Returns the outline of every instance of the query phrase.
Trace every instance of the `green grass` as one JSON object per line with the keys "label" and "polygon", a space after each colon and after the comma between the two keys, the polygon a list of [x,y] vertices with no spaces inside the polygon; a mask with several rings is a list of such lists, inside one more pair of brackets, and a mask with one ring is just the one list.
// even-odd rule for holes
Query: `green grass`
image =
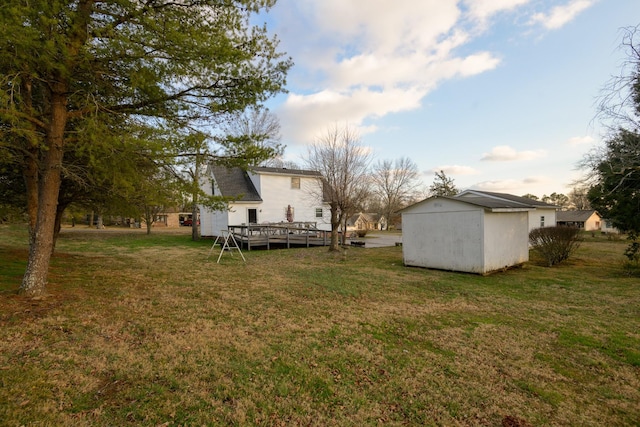
{"label": "green grass", "polygon": [[191,242],[189,232],[145,234],[139,231],[63,230],[52,263],[47,297],[34,300],[16,294],[28,254],[24,227],[0,225],[0,425],[499,425],[506,416],[528,421],[532,425],[638,425],[640,413],[640,283],[621,269],[626,242],[587,235],[576,256],[553,268],[543,267],[535,258],[524,267],[485,277],[402,266],[402,248],[348,249],[346,255],[329,253],[323,248],[244,252],[248,262],[225,253],[217,265],[217,253],[207,258],[212,241]]}

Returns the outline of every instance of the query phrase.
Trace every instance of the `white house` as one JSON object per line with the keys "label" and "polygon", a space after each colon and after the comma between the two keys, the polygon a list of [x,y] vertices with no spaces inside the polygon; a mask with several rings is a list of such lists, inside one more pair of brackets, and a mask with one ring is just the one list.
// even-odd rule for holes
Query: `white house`
{"label": "white house", "polygon": [[557,226],[556,218],[559,207],[540,201],[504,193],[499,193],[474,190],[465,190],[454,197],[484,197],[497,200],[501,200],[516,203],[524,207],[530,208],[528,216],[528,231],[536,228]]}
{"label": "white house", "polygon": [[529,230],[529,214],[533,208],[518,202],[482,195],[467,194],[462,197],[434,197],[426,199],[402,210],[403,238],[403,255],[404,265],[483,274],[521,264],[529,260],[528,234]]}
{"label": "white house", "polygon": [[617,228],[613,226],[611,220],[602,217],[601,222],[601,230],[603,233],[612,234],[619,234],[620,232]]}
{"label": "white house", "polygon": [[296,222],[315,223],[320,230],[330,230],[330,212],[328,204],[323,202],[321,192],[322,177],[319,172],[314,171],[264,167],[254,167],[247,171],[237,168],[229,168],[211,163],[207,169],[204,179],[201,179],[201,187],[207,194],[220,195],[237,199],[228,205],[228,210],[212,211],[200,206],[201,235],[206,236],[215,236],[232,225]]}

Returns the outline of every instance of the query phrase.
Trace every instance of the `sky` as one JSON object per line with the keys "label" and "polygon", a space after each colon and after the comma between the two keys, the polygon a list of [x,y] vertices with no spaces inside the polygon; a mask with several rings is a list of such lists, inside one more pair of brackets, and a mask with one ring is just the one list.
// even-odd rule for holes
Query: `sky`
{"label": "sky", "polygon": [[541,197],[554,192],[568,194],[583,174],[577,165],[584,155],[603,142],[604,130],[595,118],[597,97],[611,77],[620,71],[625,54],[620,45],[624,28],[640,24],[640,0],[279,0],[265,17],[268,29],[280,39],[280,48],[296,63],[287,76],[287,93],[279,95],[266,104],[280,119],[286,159],[301,164],[309,144],[319,140],[332,126],[349,127],[359,132],[362,145],[370,149],[375,161],[408,157],[416,163],[426,187],[434,181],[436,171],[443,170],[460,190],[469,188],[520,195],[531,194]]}

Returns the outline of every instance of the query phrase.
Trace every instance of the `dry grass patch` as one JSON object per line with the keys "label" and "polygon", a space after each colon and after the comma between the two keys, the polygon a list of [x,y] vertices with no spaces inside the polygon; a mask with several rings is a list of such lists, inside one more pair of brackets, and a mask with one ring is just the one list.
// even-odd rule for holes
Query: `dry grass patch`
{"label": "dry grass patch", "polygon": [[52,269],[49,297],[35,301],[16,296],[16,273],[24,262],[24,233],[17,229],[1,228],[0,261],[14,266],[11,274],[0,275],[0,402],[0,419],[9,425],[490,425],[518,422],[522,425],[633,425],[640,417],[640,311],[640,289],[636,280],[620,275],[618,260],[626,243],[587,239],[574,259],[549,270],[533,263],[521,269],[486,277],[402,267],[401,248],[349,250],[345,258],[320,248],[246,252],[247,262],[225,254],[219,264],[207,256],[211,242],[190,242],[188,235],[99,234],[95,231],[61,236]]}

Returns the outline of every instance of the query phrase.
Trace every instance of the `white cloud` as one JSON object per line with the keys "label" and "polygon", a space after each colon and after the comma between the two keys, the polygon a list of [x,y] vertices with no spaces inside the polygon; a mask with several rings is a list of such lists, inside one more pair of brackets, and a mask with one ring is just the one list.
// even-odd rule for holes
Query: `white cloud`
{"label": "white cloud", "polygon": [[585,145],[593,143],[595,141],[593,137],[589,136],[584,136],[580,137],[573,137],[568,140],[568,144],[572,146]]}
{"label": "white cloud", "polygon": [[510,11],[515,9],[520,6],[527,4],[531,0],[466,0],[465,3],[469,8],[471,17],[481,21],[484,21],[497,13],[505,11]]}
{"label": "white cloud", "polygon": [[549,13],[538,13],[533,15],[530,22],[531,25],[540,24],[548,30],[558,29],[574,19],[577,15],[591,6],[595,3],[595,0],[573,0],[564,5],[553,7]]}
{"label": "white cloud", "polygon": [[364,120],[369,117],[376,117],[393,112],[399,112],[418,108],[424,92],[417,90],[405,90],[397,89],[385,91],[373,91],[365,89],[361,89],[350,93],[343,93],[327,90],[308,95],[291,94],[282,107],[278,111],[283,127],[282,131],[297,143],[308,143],[326,131],[327,127],[337,123],[346,123],[357,128],[362,135],[376,130],[375,126],[362,127]]}
{"label": "white cloud", "polygon": [[434,168],[427,172],[431,175],[437,172],[443,171],[447,175],[473,175],[479,172],[475,169],[469,166],[453,165],[443,165]]}
{"label": "white cloud", "polygon": [[479,190],[498,192],[503,192],[526,193],[528,189],[535,188],[536,186],[545,185],[551,183],[552,181],[545,177],[536,176],[532,176],[521,180],[515,179],[493,180],[485,181],[474,184],[471,188]]}
{"label": "white cloud", "polygon": [[480,160],[487,161],[514,161],[531,160],[545,156],[546,152],[544,150],[540,150],[532,151],[534,150],[520,151],[520,152],[509,146],[504,145],[495,147],[488,153],[484,153]]}

